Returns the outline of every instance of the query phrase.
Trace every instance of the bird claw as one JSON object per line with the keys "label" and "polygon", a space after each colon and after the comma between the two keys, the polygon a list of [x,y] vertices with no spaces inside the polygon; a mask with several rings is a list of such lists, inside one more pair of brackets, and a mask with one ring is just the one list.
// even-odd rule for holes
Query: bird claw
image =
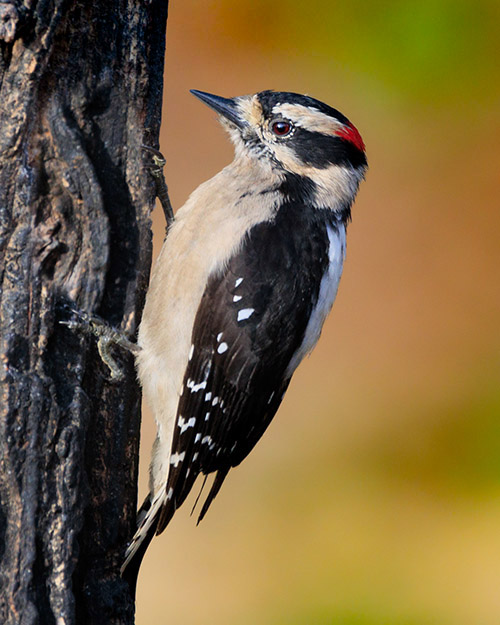
{"label": "bird claw", "polygon": [[72,330],[76,330],[88,335],[94,336],[97,340],[97,346],[100,357],[109,370],[112,382],[120,382],[124,377],[124,373],[122,368],[111,353],[112,346],[117,345],[136,355],[140,349],[138,345],[127,338],[124,333],[110,326],[105,320],[98,316],[64,305],[64,308],[76,317],[76,319],[61,320],[58,322]]}
{"label": "bird claw", "polygon": [[154,165],[148,165],[152,175],[158,177],[162,175],[162,170],[166,163],[166,159],[160,151],[150,146],[142,145],[141,148],[146,152],[150,153]]}
{"label": "bird claw", "polygon": [[161,152],[155,148],[145,145],[141,145],[143,150],[151,154],[153,164],[148,165],[148,167],[155,180],[156,190],[156,194],[162,206],[167,224],[167,228],[173,223],[174,219],[173,211],[168,192],[168,188],[163,173],[163,168],[166,164],[166,160]]}

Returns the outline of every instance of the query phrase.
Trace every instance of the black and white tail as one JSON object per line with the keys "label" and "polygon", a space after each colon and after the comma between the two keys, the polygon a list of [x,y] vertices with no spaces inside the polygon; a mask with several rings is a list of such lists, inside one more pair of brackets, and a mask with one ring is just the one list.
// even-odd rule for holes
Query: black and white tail
{"label": "black and white tail", "polygon": [[[121,576],[128,581],[131,586],[135,588],[136,580],[141,563],[147,549],[154,535],[162,532],[171,520],[176,510],[184,501],[191,488],[191,483],[188,489],[183,489],[179,497],[173,496],[173,490],[166,487],[161,488],[153,498],[148,494],[137,515],[138,527],[125,553],[125,559],[121,568]],[[229,467],[218,471],[199,515],[197,524],[203,519],[211,503],[218,493],[229,471]],[[195,507],[201,494],[196,499]],[[202,491],[205,482],[203,482]]]}

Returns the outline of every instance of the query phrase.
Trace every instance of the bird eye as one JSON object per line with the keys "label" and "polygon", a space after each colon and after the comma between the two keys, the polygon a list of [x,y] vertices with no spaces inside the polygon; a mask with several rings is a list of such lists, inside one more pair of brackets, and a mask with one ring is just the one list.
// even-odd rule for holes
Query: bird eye
{"label": "bird eye", "polygon": [[271,129],[274,134],[280,137],[284,137],[290,134],[292,130],[292,125],[289,121],[279,120],[271,123]]}

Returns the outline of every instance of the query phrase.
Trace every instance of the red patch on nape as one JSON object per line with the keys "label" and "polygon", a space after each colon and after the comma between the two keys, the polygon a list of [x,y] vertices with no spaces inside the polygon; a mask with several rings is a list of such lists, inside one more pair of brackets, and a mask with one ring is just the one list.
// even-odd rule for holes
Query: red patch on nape
{"label": "red patch on nape", "polygon": [[341,129],[334,133],[338,136],[351,142],[355,147],[361,151],[365,152],[365,145],[361,136],[357,129],[351,124],[345,126]]}

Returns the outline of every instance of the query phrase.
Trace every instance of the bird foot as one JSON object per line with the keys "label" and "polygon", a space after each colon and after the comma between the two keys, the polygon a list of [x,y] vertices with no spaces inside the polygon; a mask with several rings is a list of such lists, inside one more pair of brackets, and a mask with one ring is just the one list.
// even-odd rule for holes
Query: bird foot
{"label": "bird foot", "polygon": [[93,336],[97,339],[97,347],[101,358],[110,371],[111,381],[118,382],[124,378],[124,373],[121,367],[116,360],[112,353],[112,346],[117,345],[135,355],[140,352],[140,347],[128,339],[124,333],[114,328],[100,317],[77,309],[66,306],[67,310],[73,314],[75,318],[67,320],[60,320],[59,323],[66,326],[71,329]]}
{"label": "bird foot", "polygon": [[156,188],[156,194],[162,206],[168,228],[174,222],[174,214],[169,196],[168,189],[163,172],[163,168],[166,164],[166,160],[160,151],[150,146],[142,145],[143,150],[151,154],[151,158],[154,164],[148,166],[153,177],[154,177]]}

